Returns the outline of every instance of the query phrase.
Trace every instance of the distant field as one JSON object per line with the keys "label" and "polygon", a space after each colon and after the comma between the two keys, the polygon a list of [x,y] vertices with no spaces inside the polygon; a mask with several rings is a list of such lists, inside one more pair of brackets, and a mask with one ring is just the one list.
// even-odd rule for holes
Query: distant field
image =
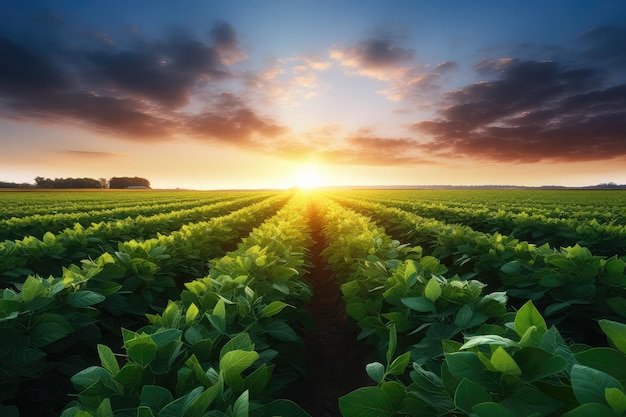
{"label": "distant field", "polygon": [[626,392],[626,191],[470,190],[218,191],[10,191],[0,192],[0,416],[201,416],[430,416],[623,415]]}

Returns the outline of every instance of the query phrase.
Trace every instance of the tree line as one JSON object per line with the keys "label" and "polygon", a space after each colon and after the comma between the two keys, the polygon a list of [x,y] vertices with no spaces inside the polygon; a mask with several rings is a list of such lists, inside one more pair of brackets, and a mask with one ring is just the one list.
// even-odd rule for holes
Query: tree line
{"label": "tree line", "polygon": [[107,180],[106,178],[95,179],[91,178],[57,178],[53,179],[41,177],[35,177],[35,188],[58,189],[76,188],[83,189],[103,189],[107,188],[114,189],[137,188],[150,188],[150,183],[147,179],[139,177],[113,177]]}

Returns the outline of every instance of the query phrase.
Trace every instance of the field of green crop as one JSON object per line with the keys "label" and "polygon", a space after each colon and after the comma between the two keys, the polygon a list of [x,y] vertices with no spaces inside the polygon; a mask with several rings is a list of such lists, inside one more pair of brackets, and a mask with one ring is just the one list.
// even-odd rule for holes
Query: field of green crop
{"label": "field of green crop", "polygon": [[174,191],[0,192],[0,417],[54,416],[73,417],[314,417],[469,416],[473,417],[626,416],[626,191],[403,190],[175,192]]}

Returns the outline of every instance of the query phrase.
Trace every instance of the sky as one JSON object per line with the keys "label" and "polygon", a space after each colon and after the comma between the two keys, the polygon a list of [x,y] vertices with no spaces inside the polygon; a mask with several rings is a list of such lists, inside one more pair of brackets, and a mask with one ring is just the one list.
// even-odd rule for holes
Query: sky
{"label": "sky", "polygon": [[148,179],[154,188],[227,189],[330,185],[549,185],[582,186],[608,182],[626,184],[626,2],[621,0],[481,1],[379,1],[219,0],[151,1],[4,0],[0,20],[0,181],[33,183],[36,176],[51,178],[140,176]]}

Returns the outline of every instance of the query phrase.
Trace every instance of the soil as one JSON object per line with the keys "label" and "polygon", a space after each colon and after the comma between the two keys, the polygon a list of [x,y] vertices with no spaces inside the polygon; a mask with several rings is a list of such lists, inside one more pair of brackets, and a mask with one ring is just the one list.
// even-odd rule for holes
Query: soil
{"label": "soil", "polygon": [[348,317],[339,284],[320,255],[325,246],[322,231],[322,221],[313,202],[308,211],[309,223],[315,243],[311,250],[311,262],[313,266],[306,278],[312,284],[313,298],[305,307],[312,317],[316,324],[315,328],[304,332],[301,336],[305,342],[307,354],[307,377],[292,385],[289,397],[307,411],[313,417],[340,417],[338,398],[356,389],[373,383],[366,374],[365,367],[372,357],[372,348],[357,340],[359,330],[355,322]]}

